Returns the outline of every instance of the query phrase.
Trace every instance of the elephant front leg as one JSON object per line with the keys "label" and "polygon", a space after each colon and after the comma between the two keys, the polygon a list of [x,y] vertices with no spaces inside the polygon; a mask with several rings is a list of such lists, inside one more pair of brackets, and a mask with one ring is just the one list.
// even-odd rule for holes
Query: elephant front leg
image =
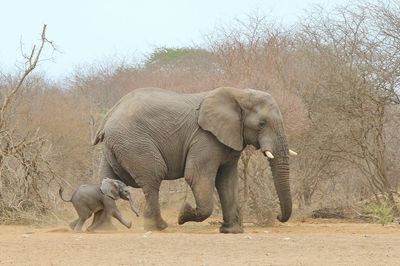
{"label": "elephant front leg", "polygon": [[126,221],[122,216],[122,215],[118,209],[115,209],[114,211],[113,209],[112,216],[115,218],[120,221],[123,225],[129,229],[130,227],[131,229],[132,223],[131,221]]}
{"label": "elephant front leg", "polygon": [[178,222],[180,225],[186,223],[184,222],[193,221],[200,222],[208,218],[212,214],[213,208],[213,197],[214,183],[215,177],[200,176],[196,177],[190,177],[185,179],[191,188],[196,202],[196,208],[193,208],[189,203],[184,203],[179,215]]}
{"label": "elephant front leg", "polygon": [[216,186],[219,196],[222,208],[223,216],[223,223],[220,228],[220,233],[242,233],[243,231],[240,212],[238,202],[238,187],[237,164],[237,160],[227,165],[222,166],[219,170],[217,175],[216,182]]}

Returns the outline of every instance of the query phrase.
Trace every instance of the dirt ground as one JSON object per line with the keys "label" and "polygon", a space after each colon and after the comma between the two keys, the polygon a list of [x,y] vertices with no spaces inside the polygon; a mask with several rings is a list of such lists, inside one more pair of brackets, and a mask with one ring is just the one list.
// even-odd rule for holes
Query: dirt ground
{"label": "dirt ground", "polygon": [[219,224],[209,222],[213,219],[200,223],[189,223],[180,227],[169,218],[170,227],[162,232],[144,232],[141,219],[133,218],[134,228],[128,229],[119,226],[115,232],[106,232],[74,234],[63,224],[55,226],[38,227],[30,226],[0,226],[0,265],[205,265],[347,265],[400,265],[400,225],[391,224],[384,227],[377,224],[361,224],[314,220],[303,223],[292,222],[287,224],[271,227],[258,227],[247,225],[244,234],[226,235],[217,233]]}

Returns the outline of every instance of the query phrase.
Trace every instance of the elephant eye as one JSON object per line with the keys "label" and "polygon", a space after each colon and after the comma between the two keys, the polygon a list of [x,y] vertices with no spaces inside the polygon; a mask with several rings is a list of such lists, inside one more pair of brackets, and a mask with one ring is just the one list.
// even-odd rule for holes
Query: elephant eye
{"label": "elephant eye", "polygon": [[265,121],[261,121],[259,124],[259,127],[262,128],[266,126],[266,122]]}

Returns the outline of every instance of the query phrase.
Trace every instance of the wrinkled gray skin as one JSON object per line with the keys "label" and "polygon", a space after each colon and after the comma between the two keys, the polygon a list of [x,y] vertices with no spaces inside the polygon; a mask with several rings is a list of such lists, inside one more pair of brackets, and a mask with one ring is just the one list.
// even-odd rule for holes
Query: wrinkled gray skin
{"label": "wrinkled gray skin", "polygon": [[185,203],[181,210],[178,220],[180,225],[188,221],[202,221],[209,217],[213,210],[213,190],[217,188],[223,211],[223,223],[219,231],[223,233],[243,233],[239,212],[237,165],[241,151],[249,144],[262,151],[271,151],[276,158],[269,160],[281,208],[281,215],[277,218],[284,223],[291,216],[292,206],[289,181],[289,152],[280,111],[274,99],[268,93],[249,89],[219,88],[204,93],[190,94],[182,94],[155,88],[136,89],[122,98],[107,114],[94,139],[94,145],[100,142],[105,144],[104,155],[101,163],[100,176],[121,180],[128,185],[137,188],[141,187],[146,198],[145,219],[145,229],[150,230],[167,228],[167,223],[161,218],[159,203],[159,189],[162,180],[171,180],[184,177],[191,188],[196,202],[195,208]]}
{"label": "wrinkled gray skin", "polygon": [[130,202],[131,209],[138,216],[138,212],[134,205],[128,188],[122,181],[105,178],[100,185],[81,185],[75,190],[70,200],[64,199],[62,195],[63,190],[60,186],[59,194],[62,200],[66,202],[71,202],[79,215],[79,218],[70,223],[70,227],[76,232],[81,232],[84,223],[94,212],[94,218],[92,223],[87,229],[89,232],[94,230],[100,226],[108,217],[112,216],[119,220],[124,225],[128,228],[131,228],[131,222],[126,221],[122,216],[115,203],[115,200],[121,198]]}

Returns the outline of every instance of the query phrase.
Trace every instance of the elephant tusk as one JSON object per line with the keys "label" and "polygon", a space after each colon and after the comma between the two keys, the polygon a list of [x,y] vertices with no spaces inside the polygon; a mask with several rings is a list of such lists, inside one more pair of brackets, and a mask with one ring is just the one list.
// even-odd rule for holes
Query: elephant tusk
{"label": "elephant tusk", "polygon": [[289,154],[293,156],[297,156],[298,154],[298,153],[290,149],[289,150]]}
{"label": "elephant tusk", "polygon": [[264,152],[265,156],[266,156],[270,159],[274,159],[274,158],[273,154],[269,151],[266,151]]}

